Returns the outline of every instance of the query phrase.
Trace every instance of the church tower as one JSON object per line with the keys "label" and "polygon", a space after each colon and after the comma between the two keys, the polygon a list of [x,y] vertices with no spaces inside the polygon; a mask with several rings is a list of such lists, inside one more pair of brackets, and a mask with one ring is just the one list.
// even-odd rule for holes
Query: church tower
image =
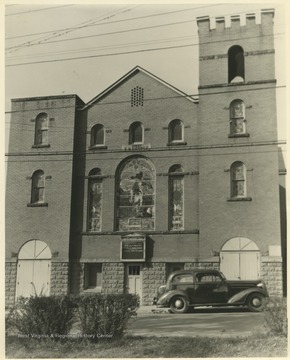
{"label": "church tower", "polygon": [[276,108],[273,23],[274,13],[273,9],[261,10],[261,23],[257,24],[256,14],[246,14],[245,24],[241,25],[240,16],[231,16],[228,27],[223,16],[215,19],[215,28],[211,28],[209,16],[197,18],[199,37],[199,149],[199,191],[200,205],[199,209],[200,247],[200,258],[219,257],[221,269],[228,278],[265,278],[271,292],[279,293],[282,288],[282,280],[271,277],[274,267],[281,267],[280,226],[279,217],[278,158]]}

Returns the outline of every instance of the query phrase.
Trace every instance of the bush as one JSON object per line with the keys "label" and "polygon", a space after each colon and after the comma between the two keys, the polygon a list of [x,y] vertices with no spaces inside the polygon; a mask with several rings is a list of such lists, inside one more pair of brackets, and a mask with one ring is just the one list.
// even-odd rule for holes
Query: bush
{"label": "bush", "polygon": [[9,312],[6,324],[8,328],[15,330],[19,333],[30,337],[37,336],[49,336],[52,334],[68,334],[72,326],[74,319],[74,313],[75,311],[72,300],[67,296],[32,296],[29,298],[19,298],[18,302],[15,305]]}
{"label": "bush", "polygon": [[111,295],[96,294],[92,295],[88,295],[80,296],[77,301],[78,303],[77,307],[80,320],[82,334],[87,335],[96,335],[90,340],[97,341],[100,339],[117,339],[122,337],[128,321],[131,318],[137,315],[136,311],[139,306],[139,296],[130,294]]}
{"label": "bush", "polygon": [[267,304],[264,311],[264,317],[266,326],[270,333],[277,335],[281,335],[287,337],[287,302],[286,298],[271,298]]}

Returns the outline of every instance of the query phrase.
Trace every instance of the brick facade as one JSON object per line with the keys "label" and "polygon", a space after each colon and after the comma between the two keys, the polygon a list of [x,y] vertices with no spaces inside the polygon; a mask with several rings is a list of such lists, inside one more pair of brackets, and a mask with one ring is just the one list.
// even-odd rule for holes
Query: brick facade
{"label": "brick facade", "polygon": [[[50,294],[56,294],[96,292],[109,293],[138,292],[143,305],[149,305],[156,294],[157,287],[165,282],[172,263],[185,269],[198,268],[225,268],[221,254],[229,242],[236,245],[229,250],[240,258],[247,254],[242,246],[248,246],[249,253],[255,249],[256,263],[252,276],[261,276],[268,286],[271,294],[282,294],[284,245],[281,252],[281,243],[279,183],[274,62],[273,12],[262,10],[261,24],[257,24],[252,15],[247,15],[246,26],[241,26],[236,17],[232,18],[230,27],[225,28],[223,19],[217,19],[216,29],[211,29],[209,17],[197,18],[199,37],[199,99],[190,97],[147,71],[137,66],[111,86],[86,104],[75,95],[14,99],[12,105],[10,147],[7,156],[6,225],[6,287],[7,304],[13,303],[15,296],[17,255],[24,245],[39,240],[46,244],[52,254],[51,263]],[[233,45],[243,49],[245,75],[242,81],[231,83],[228,77],[229,51]],[[121,260],[122,241],[131,235],[144,236],[146,250],[144,258]],[[242,101],[245,107],[244,132],[232,135],[231,104],[237,100]],[[232,195],[234,185],[232,167],[235,162],[243,163],[245,195],[236,197]],[[44,203],[32,204],[33,176],[38,169],[44,172]],[[48,114],[48,142],[40,146],[35,144],[36,122],[39,114]],[[130,128],[136,121],[142,124],[142,142],[130,144]],[[93,127],[97,124],[103,125],[103,144],[92,144]],[[170,135],[172,120],[182,123],[178,141],[171,141]],[[99,229],[93,232],[88,225],[93,212]],[[143,178],[142,163],[150,164],[150,174]],[[143,199],[134,199],[134,191],[140,184]],[[182,218],[182,226],[172,229],[172,224],[178,216]],[[126,164],[131,167],[126,179],[121,177]],[[89,182],[98,179],[100,192]],[[172,176],[181,180],[171,188]],[[146,218],[151,227],[145,229],[140,224],[146,224]],[[120,219],[124,220],[125,228],[118,226]],[[31,252],[29,260],[33,261],[37,259]],[[237,41],[237,30],[242,34]],[[97,206],[92,199],[92,195],[97,199]],[[231,258],[233,266],[238,264]],[[177,174],[171,169],[179,169]]]}

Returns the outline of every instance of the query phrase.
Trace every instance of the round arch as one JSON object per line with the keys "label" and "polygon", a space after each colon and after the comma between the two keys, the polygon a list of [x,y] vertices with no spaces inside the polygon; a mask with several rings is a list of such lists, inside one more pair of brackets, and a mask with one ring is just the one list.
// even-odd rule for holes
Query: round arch
{"label": "round arch", "polygon": [[235,280],[237,279],[242,280],[254,280],[259,279],[261,275],[260,252],[259,248],[255,242],[247,238],[243,237],[236,237],[228,240],[224,243],[221,249],[220,254],[220,266],[221,270],[228,279]]}
{"label": "round arch", "polygon": [[20,249],[18,255],[16,289],[16,299],[20,297],[28,297],[38,295],[50,295],[50,282],[51,260],[52,255],[48,245],[43,241],[34,239],[26,242]]}

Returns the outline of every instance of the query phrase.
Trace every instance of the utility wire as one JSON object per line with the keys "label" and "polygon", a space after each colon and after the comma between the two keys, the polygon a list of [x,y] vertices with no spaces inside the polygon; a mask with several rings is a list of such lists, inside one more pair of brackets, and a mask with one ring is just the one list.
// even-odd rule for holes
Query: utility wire
{"label": "utility wire", "polygon": [[[31,62],[18,63],[14,64],[8,64],[4,66],[8,67],[11,67],[24,65],[28,65],[46,63],[58,62],[78,60],[94,58],[113,56],[126,55],[136,53],[141,53],[157,51],[177,49],[178,48],[184,48],[188,47],[197,46],[213,43],[225,42],[225,40],[216,40],[218,41],[205,42],[188,44],[186,45],[180,45],[165,47],[161,47],[146,49],[127,51],[120,52],[114,53],[101,54],[97,55],[79,56],[67,58],[54,59],[50,60],[43,60]],[[270,35],[261,35],[253,37],[244,37],[243,40],[248,39],[270,36],[274,36],[272,34]],[[240,36],[239,38],[231,39],[231,41],[240,40]],[[277,34],[275,35],[280,35],[284,33],[279,33],[281,34]]]}
{"label": "utility wire", "polygon": [[[262,87],[254,89],[237,89],[228,87],[229,91],[212,92],[208,93],[200,94],[201,93],[186,95],[188,94],[165,97],[157,97],[148,99],[144,98],[143,101],[145,103],[151,101],[157,101],[169,99],[187,98],[191,98],[193,100],[199,100],[194,98],[195,97],[197,98],[210,95],[225,94],[247,91],[258,91],[271,89],[275,89],[286,88],[286,85],[281,85],[279,86],[274,86]],[[131,100],[118,101],[103,103],[96,103],[89,105],[89,103],[94,100],[92,98],[87,104],[74,106],[63,106],[59,107],[41,108],[19,110],[9,111],[5,111],[5,114],[30,112],[33,111],[41,111],[45,110],[49,111],[53,109],[58,110],[67,108],[79,110],[87,106],[91,107],[96,106],[102,106],[131,103]],[[44,99],[50,96],[43,96]]]}
{"label": "utility wire", "polygon": [[[178,10],[149,15],[140,16],[138,17],[130,18],[119,20],[112,21],[101,24],[94,24],[88,25],[85,27],[94,26],[105,25],[115,23],[130,21],[159,16],[168,15],[183,12],[201,9],[202,8],[206,8],[208,7],[219,6],[223,4],[214,4],[216,5],[211,5],[192,8]],[[46,34],[65,31],[75,27],[76,25],[73,27],[69,28],[65,28],[57,30],[53,30],[49,31],[34,33],[24,35],[20,35],[6,38],[6,40],[23,37],[38,35]],[[246,12],[250,12],[257,11],[259,10],[250,10]],[[93,21],[93,19],[92,19],[88,21]],[[191,20],[194,21],[196,20]]]}
{"label": "utility wire", "polygon": [[139,5],[131,7],[128,8],[128,6],[124,9],[118,10],[103,16],[93,19],[84,22],[80,24],[73,27],[68,28],[62,31],[59,31],[55,32],[49,36],[48,35],[41,39],[32,40],[21,44],[14,47],[9,48],[7,52],[16,51],[26,47],[29,47],[33,41],[38,41],[38,43],[44,42],[52,38],[62,36],[67,34],[73,31],[81,29],[86,27],[93,22],[94,23],[100,22],[108,19],[112,17],[129,11],[137,7]]}
{"label": "utility wire", "polygon": [[[9,157],[38,156],[61,156],[72,155],[79,156],[87,154],[95,154],[89,151],[81,152],[66,151],[65,153],[41,153],[43,154],[36,153],[32,153],[28,155],[27,153],[21,154],[5,153],[6,157],[5,162],[10,163],[14,162],[27,163],[36,162],[40,163],[45,162],[72,162],[72,160],[66,159],[45,159],[17,160],[10,160]],[[120,154],[121,153],[141,153],[145,152],[147,154],[151,152],[151,159],[163,159],[176,158],[176,154],[174,154],[176,150],[184,151],[184,148],[171,150],[167,148],[163,147],[164,148],[153,148],[146,151],[131,151],[120,149],[114,149],[110,150],[111,154],[113,152]],[[245,151],[238,153],[234,152],[207,154],[198,153],[197,157],[211,156],[209,157],[222,156],[235,155],[238,157],[241,155],[247,155],[271,153],[277,153],[277,150],[266,150],[257,151],[257,150],[250,154],[245,148]],[[217,146],[209,145],[205,145],[202,147],[197,146],[193,149],[190,148],[186,151],[193,150],[198,150],[196,151],[211,149],[229,148],[231,146],[222,144]],[[165,151],[170,153],[173,152],[173,154],[167,154],[163,156],[157,156],[152,154],[152,153],[157,151]],[[251,150],[256,145],[243,144],[241,145],[235,145],[235,147],[247,147],[251,146]],[[274,140],[275,144],[257,144],[257,146],[263,146],[280,145]],[[94,158],[90,159],[86,158],[86,162],[92,162],[96,163],[99,159]],[[116,160],[116,157],[105,157],[106,161],[112,160]],[[183,154],[182,157],[184,158],[188,157],[192,157],[192,153],[190,154]],[[285,152],[287,151],[281,148],[281,152]]]}
{"label": "utility wire", "polygon": [[54,9],[58,9],[60,8],[73,6],[73,4],[69,5],[64,5],[52,7],[42,9],[38,9],[27,11],[16,13],[9,14],[5,14],[6,17],[17,15],[29,13],[42,11]]}

